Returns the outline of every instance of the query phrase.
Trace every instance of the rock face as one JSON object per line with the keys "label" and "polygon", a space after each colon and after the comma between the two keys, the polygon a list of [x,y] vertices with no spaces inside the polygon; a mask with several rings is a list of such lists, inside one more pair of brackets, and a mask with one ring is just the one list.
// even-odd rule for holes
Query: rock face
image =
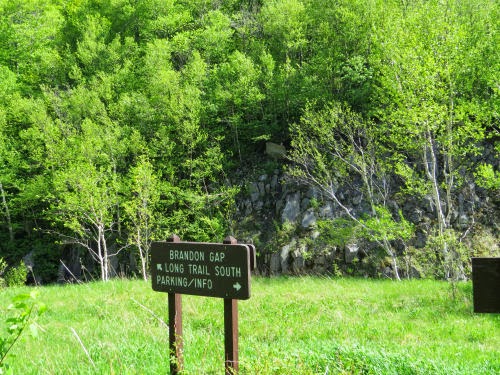
{"label": "rock face", "polygon": [[[241,184],[244,180],[242,191],[237,198],[235,215],[232,219],[233,236],[243,243],[254,243],[257,249],[257,273],[265,275],[294,274],[319,274],[394,277],[393,265],[390,258],[368,241],[348,238],[349,230],[345,226],[346,213],[336,203],[325,198],[320,191],[309,186],[301,186],[286,179],[281,170],[275,169],[248,178],[241,170],[235,178],[233,184]],[[404,201],[388,200],[386,206],[397,218],[400,211],[415,227],[414,237],[406,244],[395,242],[393,247],[398,251],[400,276],[418,277],[426,275],[411,262],[412,252],[404,254],[408,245],[418,257],[421,249],[426,248],[435,220],[435,207],[431,196],[420,199],[408,199]],[[479,221],[474,215],[481,209],[486,212],[481,222],[490,234],[478,240],[482,242],[479,254],[489,254],[493,250],[500,254],[498,237],[500,217],[498,207],[498,196],[490,197],[483,195],[471,186],[456,194],[455,210],[451,214],[453,227],[462,233],[469,231],[472,224]],[[96,265],[86,252],[76,247],[65,246],[62,252],[58,271],[59,282],[70,282],[91,278]],[[336,187],[336,193],[343,205],[359,217],[370,212],[370,206],[363,195],[354,187]],[[125,252],[120,256],[114,256],[110,261],[110,275],[137,272],[136,257]],[[25,259],[25,264],[35,270],[33,257],[29,253]],[[33,275],[37,282],[43,281],[39,276]],[[479,238],[479,234],[472,234],[473,238]]]}
{"label": "rock face", "polygon": [[310,208],[304,212],[301,223],[302,228],[306,229],[313,228],[316,226],[316,220],[317,222],[316,215],[314,209]]}
{"label": "rock face", "polygon": [[272,142],[266,142],[266,151],[265,149],[266,154],[270,156],[272,158],[278,159],[283,158],[286,156],[286,148],[282,145],[277,144]]}
{"label": "rock face", "polygon": [[285,197],[285,204],[281,214],[282,223],[288,222],[295,223],[300,214],[300,192],[297,192],[290,194]]}
{"label": "rock face", "polygon": [[[310,187],[298,185],[286,180],[280,169],[272,172],[255,176],[253,180],[247,183],[247,187],[237,200],[237,210],[234,218],[235,228],[234,236],[241,242],[254,243],[258,250],[258,273],[267,275],[312,273],[317,274],[328,273],[338,275],[347,274],[388,277],[393,277],[392,264],[386,255],[375,249],[374,244],[366,241],[352,240],[342,242],[340,237],[326,238],[324,230],[320,225],[339,218],[346,218],[346,213],[334,202],[325,199],[320,192]],[[408,245],[415,249],[424,248],[435,217],[434,206],[430,196],[420,200],[409,200],[402,202],[388,201],[387,206],[397,218],[399,210],[403,212],[404,217],[415,225],[415,235]],[[472,216],[480,203],[478,196],[474,193],[468,195],[461,193],[457,196],[456,213],[452,215],[452,225],[459,230],[468,227],[472,221]],[[363,195],[354,189],[339,187],[337,193],[344,205],[357,215],[370,214],[370,206]],[[399,272],[415,277],[418,273],[412,265],[400,264]],[[394,246],[399,252],[404,263],[403,253],[406,247],[395,242]],[[267,152],[275,152],[274,145],[270,145]]]}
{"label": "rock face", "polygon": [[321,201],[321,206],[316,203],[321,200],[320,194],[314,189],[298,187],[285,181],[283,175],[278,169],[272,173],[257,175],[255,180],[248,183],[244,193],[239,198],[237,204],[237,212],[235,216],[236,228],[235,236],[241,241],[255,243],[259,250],[258,268],[260,273],[268,275],[287,274],[299,274],[308,272],[321,273],[327,272],[331,269],[337,250],[321,246],[320,233],[317,229],[318,220],[332,219],[342,214],[331,202]]}

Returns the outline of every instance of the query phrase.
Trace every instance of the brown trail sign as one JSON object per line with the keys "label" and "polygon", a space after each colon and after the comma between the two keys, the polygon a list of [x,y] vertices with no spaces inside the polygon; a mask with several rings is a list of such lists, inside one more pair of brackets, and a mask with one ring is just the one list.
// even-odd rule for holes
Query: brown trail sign
{"label": "brown trail sign", "polygon": [[225,366],[225,374],[236,374],[238,370],[238,312],[237,305],[238,299],[248,299],[250,295],[250,273],[255,267],[256,261],[255,246],[239,244],[233,237],[226,238],[223,244],[209,243],[181,242],[178,236],[173,236],[168,242],[153,242],[151,249],[151,266],[152,286],[153,290],[168,293],[169,315],[169,343],[170,356],[175,357],[170,363],[170,374],[177,374],[183,370],[182,311],[182,294],[186,294],[224,298]]}
{"label": "brown trail sign", "polygon": [[152,285],[154,291],[234,299],[248,299],[250,295],[250,257],[251,251],[247,245],[234,244],[201,243],[187,242],[154,242],[151,249]]}

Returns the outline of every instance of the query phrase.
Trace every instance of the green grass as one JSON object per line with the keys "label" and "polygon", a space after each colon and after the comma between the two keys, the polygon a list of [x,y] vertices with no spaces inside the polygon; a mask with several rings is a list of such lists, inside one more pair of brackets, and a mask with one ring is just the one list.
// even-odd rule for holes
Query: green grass
{"label": "green grass", "polygon": [[[452,302],[449,285],[443,282],[429,281],[403,281],[347,279],[305,278],[253,278],[251,299],[239,302],[239,325],[240,373],[246,374],[500,374],[500,315],[473,314],[471,283],[460,284],[458,298]],[[24,335],[8,361],[17,374],[168,374],[168,332],[165,326],[168,311],[166,294],[153,292],[149,284],[136,280],[114,280],[107,283],[41,287],[39,300],[47,304],[48,310],[38,321],[44,331],[36,340]],[[223,300],[216,298],[183,296],[184,355],[186,374],[223,374]],[[23,292],[26,288],[11,288],[0,291],[0,317],[12,295]],[[88,352],[88,357],[79,341]]]}

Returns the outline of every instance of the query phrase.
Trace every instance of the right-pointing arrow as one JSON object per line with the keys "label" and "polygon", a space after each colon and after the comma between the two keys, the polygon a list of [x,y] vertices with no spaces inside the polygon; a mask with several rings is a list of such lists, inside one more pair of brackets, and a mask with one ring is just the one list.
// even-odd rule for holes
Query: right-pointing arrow
{"label": "right-pointing arrow", "polygon": [[237,282],[238,283],[233,284],[233,288],[237,289],[235,290],[238,291],[241,289],[241,285]]}

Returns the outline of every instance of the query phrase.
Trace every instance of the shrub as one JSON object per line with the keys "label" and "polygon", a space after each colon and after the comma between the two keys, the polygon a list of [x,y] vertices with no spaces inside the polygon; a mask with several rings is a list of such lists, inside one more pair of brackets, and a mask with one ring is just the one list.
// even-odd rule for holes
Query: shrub
{"label": "shrub", "polygon": [[25,284],[27,279],[28,271],[26,266],[22,260],[17,267],[12,267],[8,269],[4,276],[5,282],[8,287],[21,286]]}
{"label": "shrub", "polygon": [[3,276],[7,268],[7,264],[2,257],[1,259],[0,257],[0,288],[2,288],[6,286],[5,280],[4,280]]}
{"label": "shrub", "polygon": [[472,248],[473,256],[480,257],[500,257],[500,242],[498,236],[495,236],[490,229],[479,228],[468,241],[468,245]]}

